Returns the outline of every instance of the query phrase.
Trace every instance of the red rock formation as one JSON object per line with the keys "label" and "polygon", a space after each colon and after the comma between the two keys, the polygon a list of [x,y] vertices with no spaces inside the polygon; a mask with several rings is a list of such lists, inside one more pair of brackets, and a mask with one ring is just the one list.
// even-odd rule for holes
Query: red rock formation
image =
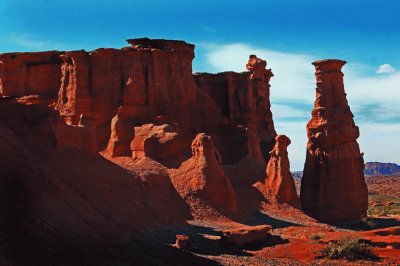
{"label": "red rock formation", "polygon": [[[134,136],[133,127],[148,123],[158,123],[161,116],[164,123],[177,124],[182,133],[182,137],[189,143],[197,132],[205,131],[212,135],[216,144],[222,152],[222,160],[228,164],[243,157],[246,153],[244,130],[231,125],[221,112],[217,105],[206,94],[199,90],[193,80],[191,64],[194,54],[194,46],[181,41],[155,40],[144,38],[140,39],[127,40],[133,46],[120,49],[98,49],[92,52],[78,51],[68,52],[63,55],[62,78],[57,104],[55,108],[59,113],[52,119],[59,147],[73,147],[89,152],[96,152],[107,148],[107,154],[114,156],[131,156],[130,144]],[[76,136],[72,140],[69,136]]]}
{"label": "red rock formation", "polygon": [[135,127],[135,136],[131,143],[132,156],[135,161],[146,156],[170,168],[173,167],[179,167],[180,163],[186,160],[188,158],[184,155],[185,149],[185,144],[183,139],[179,132],[179,128],[167,124],[163,124],[158,126],[153,124],[145,124],[139,127]]}
{"label": "red rock formation", "polygon": [[[204,91],[213,98],[229,121],[235,125],[246,128],[247,143],[248,149],[254,158],[263,161],[268,161],[269,157],[269,152],[275,143],[274,139],[276,135],[270,109],[269,91],[270,87],[269,83],[270,79],[273,75],[271,71],[265,69],[266,64],[263,60],[253,66],[256,69],[257,75],[249,72],[238,73],[232,72],[224,72],[216,74],[202,73],[197,73],[193,76],[199,88]],[[260,71],[263,75],[259,75]]]}
{"label": "red rock formation", "polygon": [[[81,51],[2,54],[0,62],[0,96],[22,96],[31,94],[55,96],[58,87],[58,98],[54,106],[56,111],[51,119],[53,128],[56,134],[58,146],[62,148],[70,147],[92,153],[107,149],[107,153],[116,156],[129,156],[131,152],[129,147],[134,135],[132,128],[145,123],[159,123],[158,118],[163,116],[163,123],[176,124],[180,128],[183,138],[188,142],[199,132],[206,132],[211,135],[221,154],[221,159],[224,164],[232,164],[237,162],[248,154],[248,149],[259,159],[261,152],[259,146],[271,146],[271,136],[275,134],[269,109],[270,123],[264,123],[250,112],[256,113],[256,105],[265,105],[265,97],[253,98],[249,96],[252,90],[245,88],[246,92],[241,94],[242,100],[250,102],[241,102],[235,108],[235,120],[244,120],[232,122],[221,113],[221,108],[203,91],[198,89],[193,79],[191,64],[194,57],[194,46],[181,41],[142,39],[127,40],[133,46],[120,49],[100,49],[90,52]],[[233,94],[230,98],[232,108],[236,103]],[[258,111],[265,112],[262,106]],[[245,75],[246,84],[249,77]]]}
{"label": "red rock formation", "polygon": [[247,226],[239,228],[225,230],[221,231],[221,237],[220,244],[232,244],[241,246],[258,242],[265,241],[270,234],[272,227],[269,225],[259,225],[257,226]]}
{"label": "red rock formation", "polygon": [[[69,146],[77,148],[89,152],[97,152],[105,147],[110,136],[110,121],[117,111],[120,101],[121,82],[120,65],[120,50],[114,49],[99,49],[90,53],[83,51],[73,51],[61,56],[63,60],[62,69],[62,83],[59,92],[57,104],[55,108],[59,113],[54,119],[56,121],[54,124],[58,143],[60,147]],[[72,140],[65,132],[70,132],[77,137]]]}
{"label": "red rock formation", "polygon": [[307,126],[308,143],[306,159],[301,186],[301,200],[304,211],[311,216],[322,221],[332,221],[359,219],[366,216],[368,204],[368,195],[363,173],[364,165],[363,156],[360,152],[359,146],[356,140],[359,136],[359,129],[354,123],[352,113],[348,105],[344,89],[342,67],[347,62],[339,60],[323,60],[312,63],[316,68],[316,78],[317,82],[316,95],[312,117]]}
{"label": "red rock formation", "polygon": [[266,182],[267,186],[272,193],[275,197],[278,202],[283,203],[287,203],[295,207],[300,207],[300,200],[297,194],[294,180],[292,175],[290,171],[290,165],[287,151],[287,147],[291,142],[287,136],[283,135],[279,135],[274,139],[276,139],[276,143],[273,150],[270,153],[271,156],[266,169],[266,176],[267,174]]}
{"label": "red rock formation", "polygon": [[58,56],[63,52],[53,51],[47,51],[49,52],[26,53],[10,53],[0,54],[0,97],[7,96],[18,97],[28,95],[44,95],[55,96],[60,86],[60,80],[61,76],[60,65],[61,61]]}
{"label": "red rock formation", "polygon": [[205,202],[211,206],[223,212],[234,213],[237,209],[235,192],[230,181],[225,175],[220,164],[217,159],[217,155],[211,137],[205,133],[201,133],[196,136],[192,143],[192,158],[186,161],[177,169],[170,170],[171,178],[174,185],[181,197],[189,201],[199,199]]}

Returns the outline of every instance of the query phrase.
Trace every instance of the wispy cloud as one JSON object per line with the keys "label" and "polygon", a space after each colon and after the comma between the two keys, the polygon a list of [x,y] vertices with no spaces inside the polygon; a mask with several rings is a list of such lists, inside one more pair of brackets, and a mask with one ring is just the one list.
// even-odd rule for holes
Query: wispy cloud
{"label": "wispy cloud", "polygon": [[10,35],[9,35],[7,39],[9,43],[32,51],[46,50],[50,50],[54,49],[56,50],[63,49],[64,45],[48,40],[42,40],[36,37],[29,34],[23,33],[14,33]]}
{"label": "wispy cloud", "polygon": [[380,65],[377,70],[376,73],[381,74],[391,74],[395,72],[395,68],[392,65],[388,64],[382,64],[384,65]]}
{"label": "wispy cloud", "polygon": [[209,26],[203,26],[202,29],[203,30],[210,33],[214,33],[218,31],[214,28]]}
{"label": "wispy cloud", "polygon": [[[301,170],[305,161],[306,137],[305,126],[309,119],[315,96],[315,85],[314,68],[310,63],[318,59],[314,55],[290,53],[256,47],[243,43],[217,45],[209,44],[202,47],[206,53],[206,60],[213,72],[229,71],[245,71],[245,65],[249,54],[255,54],[261,58],[266,59],[275,76],[271,79],[271,102],[275,125],[278,133],[287,134],[292,140],[292,144],[289,148],[289,154],[293,170]],[[361,132],[360,143],[366,160],[400,162],[400,142],[398,141],[400,129],[400,74],[394,73],[394,68],[390,75],[374,75],[366,76],[365,73],[369,73],[370,66],[350,62],[344,67],[346,93],[349,103]],[[391,72],[390,68],[382,67]]]}

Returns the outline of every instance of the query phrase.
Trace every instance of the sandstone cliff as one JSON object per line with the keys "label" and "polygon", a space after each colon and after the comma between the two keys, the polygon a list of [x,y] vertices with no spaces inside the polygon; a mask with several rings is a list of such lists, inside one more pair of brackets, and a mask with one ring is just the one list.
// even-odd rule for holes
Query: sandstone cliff
{"label": "sandstone cliff", "polygon": [[[204,73],[195,73],[194,77],[199,89],[207,93],[217,104],[220,108],[224,116],[233,124],[247,129],[248,149],[254,158],[268,162],[269,156],[269,152],[274,145],[276,134],[270,109],[270,79],[273,75],[271,70],[266,70],[264,65],[264,71],[266,71],[266,77],[262,80],[251,79],[252,76],[250,72],[244,72],[240,73],[232,72],[224,72],[216,74]],[[245,150],[239,152],[245,153]]]}

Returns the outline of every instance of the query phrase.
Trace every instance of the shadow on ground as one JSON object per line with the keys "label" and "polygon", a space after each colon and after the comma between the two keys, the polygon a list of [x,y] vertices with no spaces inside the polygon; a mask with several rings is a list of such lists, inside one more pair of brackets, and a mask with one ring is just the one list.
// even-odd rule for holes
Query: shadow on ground
{"label": "shadow on ground", "polygon": [[381,218],[372,217],[359,221],[345,222],[330,224],[341,229],[345,229],[357,231],[367,231],[377,229],[387,228],[391,227],[400,226],[400,221],[396,219],[392,218]]}

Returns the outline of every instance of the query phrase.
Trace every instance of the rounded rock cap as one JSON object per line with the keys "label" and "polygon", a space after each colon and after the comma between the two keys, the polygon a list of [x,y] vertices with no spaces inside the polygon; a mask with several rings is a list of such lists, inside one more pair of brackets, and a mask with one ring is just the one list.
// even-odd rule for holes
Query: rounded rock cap
{"label": "rounded rock cap", "polygon": [[312,63],[318,70],[340,70],[347,62],[343,60],[335,59],[326,59],[322,60],[318,60]]}

